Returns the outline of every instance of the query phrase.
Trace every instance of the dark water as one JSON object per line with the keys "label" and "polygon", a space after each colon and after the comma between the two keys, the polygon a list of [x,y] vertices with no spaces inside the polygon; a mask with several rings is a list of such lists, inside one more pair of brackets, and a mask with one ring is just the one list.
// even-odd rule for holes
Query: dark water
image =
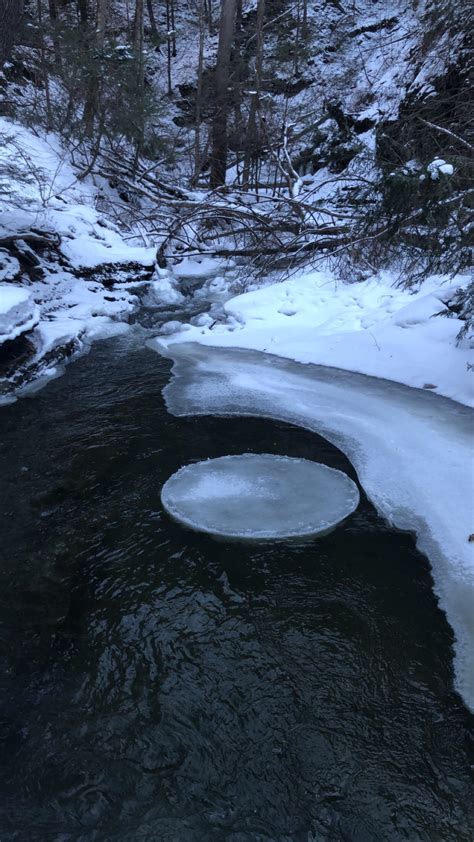
{"label": "dark water", "polygon": [[412,538],[387,528],[366,500],[344,527],[310,544],[254,546],[222,543],[184,530],[167,519],[160,508],[160,485],[183,463],[228,453],[273,452],[316,459],[355,475],[344,456],[320,437],[288,425],[255,419],[217,418],[174,419],[166,412],[160,391],[169,378],[169,363],[148,350],[132,349],[124,339],[100,343],[41,393],[0,411],[1,504],[0,623],[1,662],[0,697],[0,840],[63,842],[70,840],[156,840],[249,842],[259,840],[378,842],[382,840],[473,840],[473,796],[468,713],[452,689],[452,634],[436,603],[427,561],[416,551]]}

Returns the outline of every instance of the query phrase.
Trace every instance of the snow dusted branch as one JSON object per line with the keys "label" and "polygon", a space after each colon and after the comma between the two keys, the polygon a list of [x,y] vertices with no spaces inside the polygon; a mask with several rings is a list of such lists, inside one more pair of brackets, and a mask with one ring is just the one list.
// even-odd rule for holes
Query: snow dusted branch
{"label": "snow dusted branch", "polygon": [[448,136],[452,138],[469,150],[470,152],[474,152],[474,146],[451,130],[433,123],[421,117],[418,117],[419,121],[425,125]]}

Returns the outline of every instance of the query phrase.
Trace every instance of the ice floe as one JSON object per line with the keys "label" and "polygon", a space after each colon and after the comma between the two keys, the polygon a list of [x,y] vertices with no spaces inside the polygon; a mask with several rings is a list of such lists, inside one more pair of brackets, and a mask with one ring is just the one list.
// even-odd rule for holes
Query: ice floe
{"label": "ice floe", "polygon": [[359,503],[359,493],[356,485],[346,474],[322,464],[308,460],[268,454],[245,454],[234,456],[226,456],[185,466],[176,472],[164,485],[161,497],[164,508],[174,519],[193,529],[225,538],[256,541],[279,540],[325,534],[333,529],[355,511]]}

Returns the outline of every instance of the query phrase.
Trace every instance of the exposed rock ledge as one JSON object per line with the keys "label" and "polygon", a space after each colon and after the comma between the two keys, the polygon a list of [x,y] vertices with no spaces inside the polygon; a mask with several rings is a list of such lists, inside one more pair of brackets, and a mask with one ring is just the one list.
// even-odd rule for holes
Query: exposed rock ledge
{"label": "exposed rock ledge", "polygon": [[55,374],[55,366],[81,350],[93,339],[116,332],[135,308],[137,303],[134,287],[151,280],[155,270],[153,249],[147,250],[143,263],[124,259],[125,255],[120,255],[121,260],[82,266],[76,260],[73,264],[65,255],[60,236],[47,231],[34,229],[12,233],[0,239],[0,403],[10,402],[22,387],[46,374]]}

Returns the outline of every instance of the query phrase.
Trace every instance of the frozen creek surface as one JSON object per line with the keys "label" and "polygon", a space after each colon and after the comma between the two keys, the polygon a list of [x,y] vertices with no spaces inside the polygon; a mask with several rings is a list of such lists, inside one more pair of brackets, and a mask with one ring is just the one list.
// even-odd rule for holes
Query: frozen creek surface
{"label": "frozen creek surface", "polygon": [[343,473],[311,461],[267,454],[244,454],[222,457],[183,467],[168,480],[162,490],[161,498],[164,507],[173,518],[187,526],[216,536],[246,540],[281,540],[285,538],[298,538],[324,534],[337,526],[356,509],[360,499],[356,484]]}
{"label": "frozen creek surface", "polygon": [[472,440],[474,413],[471,409],[437,396],[390,382],[325,367],[299,364],[266,355],[238,349],[227,351],[190,344],[171,347],[167,353],[175,360],[174,379],[165,391],[168,408],[176,414],[229,413],[259,415],[287,421],[319,432],[340,448],[350,459],[368,496],[382,515],[397,528],[416,532],[418,548],[428,556],[432,564],[436,591],[456,635],[455,654],[456,686],[470,708],[474,711],[474,543],[469,542],[474,502]]}
{"label": "frozen creek surface", "polygon": [[[41,391],[2,409],[0,420],[1,563],[0,572],[0,838],[5,842],[196,842],[472,842],[472,717],[453,687],[452,631],[434,596],[429,564],[410,536],[387,525],[362,492],[358,510],[336,530],[316,541],[267,544],[222,543],[173,523],[161,510],[161,485],[183,465],[228,454],[267,452],[318,461],[358,479],[353,467],[341,451],[319,435],[292,424],[256,417],[172,416],[164,404],[162,390],[170,380],[170,362],[144,346],[145,337],[138,331],[100,343]],[[197,356],[194,365],[184,357],[179,365],[182,394],[177,411],[224,411],[225,401],[245,413],[252,371],[259,374],[262,393],[269,388],[265,367],[274,371],[274,392],[282,390],[284,370],[256,355],[241,357],[240,384],[227,385],[222,369],[232,355]],[[178,402],[177,379],[166,394],[170,406]],[[192,393],[205,386],[209,410]],[[292,398],[309,402],[313,392],[298,396],[295,381]],[[260,412],[276,411],[273,398]],[[207,387],[219,388],[212,403]]]}

